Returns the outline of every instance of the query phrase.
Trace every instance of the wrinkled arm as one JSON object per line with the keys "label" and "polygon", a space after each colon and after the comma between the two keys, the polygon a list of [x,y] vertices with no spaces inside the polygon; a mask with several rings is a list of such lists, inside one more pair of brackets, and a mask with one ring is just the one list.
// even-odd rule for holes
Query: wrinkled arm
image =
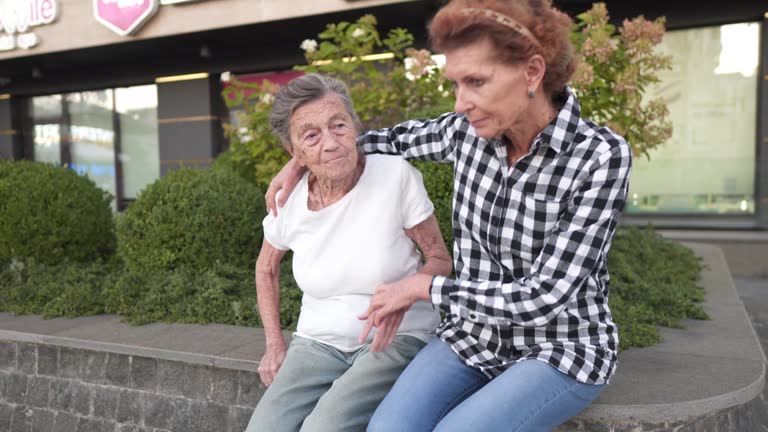
{"label": "wrinkled arm", "polygon": [[453,269],[451,258],[441,234],[439,226],[436,218],[433,213],[427,219],[413,227],[405,230],[407,236],[413,240],[421,249],[425,259],[425,263],[419,272],[430,276],[437,275],[449,276]]}
{"label": "wrinkled arm", "polygon": [[418,273],[395,282],[377,287],[368,309],[360,318],[367,320],[359,341],[365,340],[372,327],[377,327],[377,331],[371,346],[373,352],[379,351],[389,345],[394,338],[406,311],[418,300],[430,301],[430,283],[434,275],[449,276],[452,271],[451,258],[441,235],[437,221],[434,215],[430,215],[427,219],[413,227],[405,230],[407,235],[421,248],[425,258],[425,263]]}
{"label": "wrinkled arm", "polygon": [[266,337],[266,350],[258,369],[261,378],[265,385],[270,385],[280,367],[285,356],[286,348],[280,323],[280,293],[279,284],[280,262],[285,253],[271,245],[268,241],[264,240],[256,265],[256,278],[257,302]]}
{"label": "wrinkled arm", "polygon": [[624,145],[614,148],[602,155],[593,165],[590,175],[574,194],[566,210],[553,230],[531,268],[528,276],[523,279],[508,282],[496,281],[475,281],[459,280],[436,276],[432,282],[431,292],[432,302],[445,312],[472,322],[508,325],[512,323],[523,326],[542,326],[547,324],[560,313],[576,290],[580,289],[599,262],[605,258],[626,199],[631,158],[628,147]]}

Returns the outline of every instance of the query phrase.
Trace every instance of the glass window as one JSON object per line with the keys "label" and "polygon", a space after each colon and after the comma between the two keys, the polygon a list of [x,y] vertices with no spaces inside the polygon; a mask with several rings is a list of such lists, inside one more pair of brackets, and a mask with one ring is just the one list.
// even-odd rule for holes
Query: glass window
{"label": "glass window", "polygon": [[35,156],[35,160],[47,162],[55,164],[61,164],[61,131],[60,122],[62,114],[62,95],[52,95],[32,98],[31,109],[32,129],[34,134],[33,143],[33,151]]}
{"label": "glass window", "polygon": [[115,153],[115,140],[113,110],[113,92],[108,90],[73,93],[65,95],[69,116],[70,160],[70,167],[81,174],[87,174],[99,187],[117,197],[116,180]]}
{"label": "glass window", "polygon": [[755,213],[756,107],[760,29],[757,23],[736,24],[667,32],[660,50],[673,58],[673,70],[661,73],[661,82],[648,92],[651,97],[663,96],[668,104],[674,129],[672,138],[662,147],[650,153],[650,161],[643,157],[636,157],[632,175],[628,211],[636,213]]}
{"label": "glass window", "polygon": [[[160,176],[157,110],[157,89],[155,85],[79,92],[35,97],[31,98],[30,110],[33,156],[34,160],[67,165],[72,169],[91,178],[99,187],[115,196],[119,200],[134,199],[141,190]],[[118,183],[118,172],[122,172],[122,181]],[[114,202],[121,208],[123,203]]]}
{"label": "glass window", "polygon": [[148,85],[126,88],[119,88],[115,90],[116,108],[119,118],[121,151],[119,157],[122,165],[123,179],[123,197],[127,199],[135,199],[138,193],[148,185],[160,177],[157,110],[157,89],[155,85]]}

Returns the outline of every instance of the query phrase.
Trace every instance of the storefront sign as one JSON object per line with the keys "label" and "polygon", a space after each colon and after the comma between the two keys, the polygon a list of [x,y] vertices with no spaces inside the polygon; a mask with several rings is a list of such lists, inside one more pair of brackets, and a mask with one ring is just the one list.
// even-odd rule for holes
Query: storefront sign
{"label": "storefront sign", "polygon": [[60,11],[56,0],[0,0],[0,29],[5,33],[0,35],[0,51],[6,51],[18,48],[28,49],[36,46],[39,42],[37,35],[27,31],[32,27],[49,24],[56,20]]}
{"label": "storefront sign", "polygon": [[131,34],[139,28],[150,18],[156,13],[159,4],[158,0],[94,0],[94,14],[98,22],[102,24],[119,35],[126,36]]}

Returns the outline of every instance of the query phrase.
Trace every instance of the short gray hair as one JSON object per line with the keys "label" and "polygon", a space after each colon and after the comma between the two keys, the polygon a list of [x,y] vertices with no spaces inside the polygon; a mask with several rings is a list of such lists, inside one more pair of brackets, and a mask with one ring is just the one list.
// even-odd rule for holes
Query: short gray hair
{"label": "short gray hair", "polygon": [[280,88],[275,97],[270,117],[270,123],[272,130],[278,137],[286,149],[291,149],[292,145],[290,137],[290,120],[293,113],[302,106],[306,104],[322,98],[327,94],[332,92],[338,95],[346,110],[353,120],[354,126],[358,135],[362,130],[362,125],[357,114],[354,109],[346,85],[342,82],[334,78],[315,73],[311,73],[296,78]]}

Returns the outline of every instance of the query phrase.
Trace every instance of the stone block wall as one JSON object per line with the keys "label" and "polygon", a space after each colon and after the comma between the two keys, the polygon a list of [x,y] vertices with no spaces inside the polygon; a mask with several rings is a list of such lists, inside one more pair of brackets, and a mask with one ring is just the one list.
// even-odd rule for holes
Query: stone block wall
{"label": "stone block wall", "polygon": [[0,431],[125,432],[150,432],[173,431],[198,432],[240,432],[244,430],[253,409],[264,390],[256,372],[193,364],[156,358],[35,343],[0,341]]}

